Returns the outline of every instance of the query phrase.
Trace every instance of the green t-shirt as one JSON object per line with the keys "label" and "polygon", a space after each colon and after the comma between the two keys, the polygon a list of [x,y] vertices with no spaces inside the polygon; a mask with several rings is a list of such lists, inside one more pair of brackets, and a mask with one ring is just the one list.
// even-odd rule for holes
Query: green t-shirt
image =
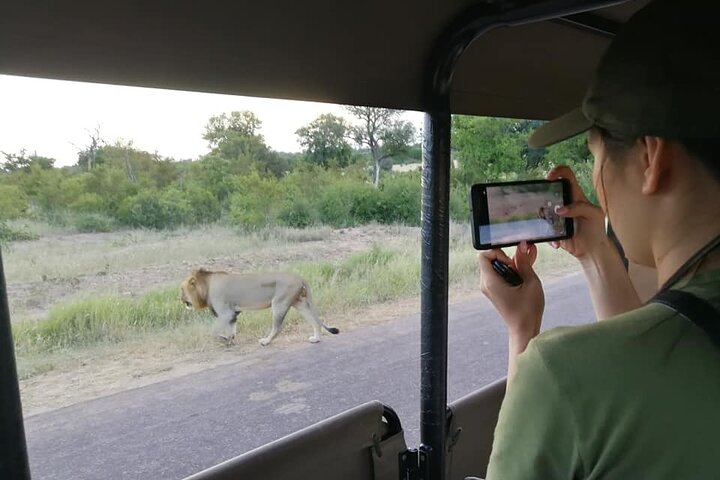
{"label": "green t-shirt", "polygon": [[[487,480],[638,479],[694,479],[720,479],[720,350],[700,328],[664,305],[650,304],[637,310],[587,326],[556,328],[537,337],[519,358],[516,376],[501,409],[487,475]],[[720,270],[697,276],[683,288],[709,301],[716,309],[720,309]]]}

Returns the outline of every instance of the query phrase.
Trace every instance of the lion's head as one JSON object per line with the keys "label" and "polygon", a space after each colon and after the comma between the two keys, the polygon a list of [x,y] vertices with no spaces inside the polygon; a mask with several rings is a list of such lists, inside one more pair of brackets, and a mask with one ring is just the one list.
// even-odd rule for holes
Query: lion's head
{"label": "lion's head", "polygon": [[192,272],[189,277],[182,282],[180,296],[181,300],[185,305],[187,309],[201,309],[208,306],[207,302],[208,286],[207,281],[209,276],[212,272],[201,269]]}

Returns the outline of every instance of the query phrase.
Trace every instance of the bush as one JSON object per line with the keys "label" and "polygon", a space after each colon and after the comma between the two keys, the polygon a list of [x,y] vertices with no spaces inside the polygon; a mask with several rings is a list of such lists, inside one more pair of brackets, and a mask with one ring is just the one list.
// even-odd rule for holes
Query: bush
{"label": "bush", "polygon": [[420,176],[416,173],[390,176],[385,179],[381,186],[380,198],[378,216],[375,220],[381,223],[400,223],[408,225],[419,225],[420,221],[421,205],[421,185]]}
{"label": "bush", "polygon": [[461,184],[458,184],[451,189],[450,196],[450,216],[452,220],[463,223],[470,222],[469,187]]}
{"label": "bush", "polygon": [[17,230],[10,227],[2,220],[0,220],[0,246],[7,244],[8,242],[26,240],[34,240],[38,238],[37,236],[31,233],[24,230]]}
{"label": "bush", "polygon": [[370,222],[376,218],[379,207],[379,198],[377,190],[370,184],[349,180],[342,180],[324,189],[318,202],[318,208],[322,222],[335,227],[347,227]]}
{"label": "bush", "polygon": [[300,198],[287,201],[278,214],[278,218],[281,224],[291,227],[298,228],[306,228],[316,223],[318,218],[318,214],[313,208],[309,201],[305,199]]}
{"label": "bush", "polygon": [[230,196],[229,218],[231,225],[252,229],[260,228],[269,224],[269,215],[266,215],[265,207],[262,203],[259,198],[249,195],[241,193],[237,193]]}
{"label": "bush", "polygon": [[131,227],[138,228],[168,229],[177,227],[185,223],[185,219],[191,216],[189,207],[184,199],[173,191],[164,196],[152,191],[138,194],[123,201],[118,212],[118,218],[120,222]]}
{"label": "bush", "polygon": [[75,216],[72,221],[73,227],[79,232],[85,233],[100,232],[109,232],[115,229],[116,225],[113,219],[98,213],[83,213]]}
{"label": "bush", "polygon": [[22,217],[28,211],[28,205],[27,198],[21,189],[21,188],[16,185],[0,185],[0,219],[5,220],[10,220]]}
{"label": "bush", "polygon": [[92,213],[95,214],[100,213],[105,211],[105,202],[99,194],[93,193],[83,193],[74,201],[70,204],[70,209],[74,211],[88,214]]}
{"label": "bush", "polygon": [[235,179],[236,192],[230,196],[229,220],[233,225],[250,229],[255,229],[272,225],[276,222],[284,194],[288,194],[282,188],[277,180],[273,178],[263,178],[256,171]]}
{"label": "bush", "polygon": [[221,214],[221,207],[220,203],[212,193],[198,186],[192,186],[182,191],[183,202],[187,205],[189,215],[186,221],[187,223],[200,224],[212,223],[218,220]]}

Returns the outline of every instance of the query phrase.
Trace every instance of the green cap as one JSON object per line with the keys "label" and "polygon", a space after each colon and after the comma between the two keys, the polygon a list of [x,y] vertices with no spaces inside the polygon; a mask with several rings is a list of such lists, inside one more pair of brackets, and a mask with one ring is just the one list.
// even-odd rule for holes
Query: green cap
{"label": "green cap", "polygon": [[720,25],[715,18],[713,2],[697,0],[656,0],[635,14],[623,27],[601,59],[590,87],[580,107],[538,128],[531,136],[528,143],[532,147],[548,146],[581,133],[595,125],[611,132],[632,136],[648,135],[679,139],[703,139],[720,138],[720,56]]}

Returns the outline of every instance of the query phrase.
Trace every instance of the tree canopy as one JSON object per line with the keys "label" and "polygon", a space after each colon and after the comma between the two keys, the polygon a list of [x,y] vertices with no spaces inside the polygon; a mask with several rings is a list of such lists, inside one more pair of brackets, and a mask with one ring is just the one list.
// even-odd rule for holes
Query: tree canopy
{"label": "tree canopy", "polygon": [[[36,218],[86,231],[103,231],[120,227],[168,228],[221,221],[249,229],[278,224],[300,227],[320,223],[343,227],[369,221],[419,223],[420,179],[418,172],[379,172],[393,162],[415,162],[421,153],[412,124],[402,120],[402,111],[365,107],[347,107],[355,122],[327,113],[296,130],[304,153],[278,153],[269,148],[260,132],[262,121],[249,110],[224,113],[211,117],[200,134],[208,143],[209,152],[193,160],[179,161],[136,148],[131,140],[105,141],[97,129],[88,131],[88,144],[80,149],[76,165],[57,168],[53,159],[21,151],[17,153],[0,152],[0,222],[26,218]],[[453,188],[450,201],[452,217],[463,222],[468,219],[467,189],[471,184],[484,181],[541,178],[552,165],[567,164],[574,169],[583,189],[592,197],[592,161],[583,137],[571,139],[546,149],[528,149],[527,136],[540,122],[482,117],[453,116],[452,125]]]}
{"label": "tree canopy", "polygon": [[373,162],[373,184],[377,187],[380,182],[380,173],[383,161],[406,151],[414,142],[416,134],[414,126],[410,122],[400,119],[402,111],[392,109],[358,106],[347,106],[347,110],[359,122],[349,128],[351,136],[358,146],[368,148]]}
{"label": "tree canopy", "polygon": [[305,158],[312,163],[325,167],[335,166],[340,167],[345,167],[349,165],[353,156],[353,151],[348,139],[349,127],[345,119],[331,114],[323,114],[307,125],[300,128],[296,131],[300,143],[304,150]]}

